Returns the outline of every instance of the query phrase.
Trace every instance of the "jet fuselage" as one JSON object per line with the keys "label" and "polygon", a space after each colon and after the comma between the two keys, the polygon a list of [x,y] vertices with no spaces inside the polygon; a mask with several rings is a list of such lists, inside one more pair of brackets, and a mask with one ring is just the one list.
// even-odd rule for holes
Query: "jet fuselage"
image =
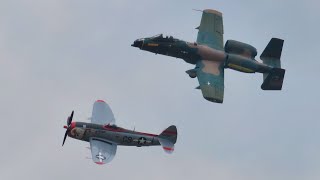
{"label": "jet fuselage", "polygon": [[198,60],[203,60],[220,62],[224,62],[224,68],[229,68],[238,71],[248,73],[253,73],[257,72],[264,73],[269,71],[273,68],[244,55],[240,54],[227,53],[223,50],[215,49],[205,45],[200,45],[196,43],[192,43],[177,39],[173,38],[172,36],[168,37],[164,37],[161,35],[148,38],[137,39],[131,46],[136,47],[146,51],[152,52],[156,54],[160,54],[183,59],[185,62],[192,64],[196,64]]}

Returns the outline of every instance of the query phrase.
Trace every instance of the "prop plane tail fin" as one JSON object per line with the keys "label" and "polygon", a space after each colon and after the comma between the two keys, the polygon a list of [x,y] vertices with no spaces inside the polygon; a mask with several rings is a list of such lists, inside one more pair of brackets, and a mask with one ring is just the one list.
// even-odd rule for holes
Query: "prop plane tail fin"
{"label": "prop plane tail fin", "polygon": [[281,69],[281,62],[280,60],[283,46],[284,40],[276,38],[272,38],[264,50],[260,57],[264,64],[273,67],[269,72],[263,74],[264,81],[262,85],[261,84],[261,89],[266,90],[281,90],[285,73],[285,69]]}
{"label": "prop plane tail fin", "polygon": [[159,141],[163,148],[165,152],[170,153],[172,153],[174,150],[174,144],[176,143],[177,139],[177,130],[176,126],[172,125],[163,131],[158,137]]}

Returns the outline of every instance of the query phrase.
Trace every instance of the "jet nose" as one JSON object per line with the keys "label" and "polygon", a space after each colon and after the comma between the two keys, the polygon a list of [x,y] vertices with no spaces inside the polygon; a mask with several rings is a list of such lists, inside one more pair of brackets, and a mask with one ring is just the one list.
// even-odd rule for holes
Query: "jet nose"
{"label": "jet nose", "polygon": [[135,40],[133,44],[130,46],[136,47],[141,49],[143,45],[144,41],[144,39],[138,39],[136,40]]}

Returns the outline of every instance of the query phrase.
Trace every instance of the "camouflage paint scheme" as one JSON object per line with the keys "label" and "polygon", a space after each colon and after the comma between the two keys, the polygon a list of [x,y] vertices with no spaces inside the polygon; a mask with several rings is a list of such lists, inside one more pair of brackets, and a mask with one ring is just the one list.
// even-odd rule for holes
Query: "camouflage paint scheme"
{"label": "camouflage paint scheme", "polygon": [[63,146],[67,136],[76,139],[88,142],[90,142],[90,145],[92,156],[93,161],[97,164],[101,165],[110,162],[113,158],[115,156],[118,145],[127,146],[134,146],[138,147],[147,146],[157,146],[161,145],[166,153],[172,153],[174,150],[174,145],[177,140],[177,131],[176,126],[173,125],[164,130],[160,135],[146,133],[129,130],[119,127],[110,123],[115,123],[114,115],[107,103],[102,100],[98,100],[94,103],[91,120],[91,123],[81,122],[72,122],[73,111],[67,121],[67,126],[63,127],[67,129],[63,142]]}
{"label": "camouflage paint scheme", "polygon": [[164,37],[162,34],[147,38],[137,39],[132,45],[133,47],[137,47],[142,50],[183,59],[185,62],[196,65],[196,67],[185,72],[192,78],[197,77],[200,85],[200,86],[195,89],[201,89],[204,98],[213,102],[222,103],[224,94],[224,69],[229,68],[240,72],[251,73],[259,72],[264,74],[264,82],[261,87],[264,90],[281,90],[285,71],[280,65],[280,58],[283,44],[283,40],[275,38],[272,38],[268,45],[260,57],[264,63],[262,63],[254,59],[257,54],[256,48],[248,44],[232,40],[228,40],[223,47],[223,27],[222,14],[215,10],[208,9],[203,11],[200,26],[196,28],[198,31],[197,41],[195,43],[191,43],[168,36]]}

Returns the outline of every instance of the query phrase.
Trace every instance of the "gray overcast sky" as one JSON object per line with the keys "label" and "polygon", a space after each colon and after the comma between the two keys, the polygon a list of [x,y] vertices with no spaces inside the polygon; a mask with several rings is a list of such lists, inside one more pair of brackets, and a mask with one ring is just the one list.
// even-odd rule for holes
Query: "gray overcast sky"
{"label": "gray overcast sky", "polygon": [[[295,0],[231,1],[207,1],[133,0],[1,0],[0,5],[0,78],[1,86],[0,105],[2,145],[0,149],[0,179],[46,179],[50,180],[61,179],[161,179],[278,180],[318,180],[320,176],[319,108],[320,92],[319,79],[320,73],[319,40],[320,24],[319,1],[313,0],[299,1]],[[287,69],[282,92],[267,92],[260,89],[262,74],[245,74],[226,69],[225,86],[225,100],[223,105],[208,102],[203,99],[200,91],[194,89],[198,84],[197,79],[191,79],[183,72],[194,67],[177,59],[145,52],[129,46],[135,39],[162,33],[169,34],[188,41],[195,41],[197,32],[194,28],[200,24],[201,13],[191,9],[200,9],[212,8],[222,12],[224,19],[225,40],[234,39],[248,43],[256,47],[260,54],[272,37],[277,37],[285,40],[282,58],[282,66]],[[115,158],[109,165],[98,166],[85,157],[90,157],[89,144],[68,138],[64,147],[61,147],[64,131],[62,127],[71,111],[75,110],[75,121],[84,121],[90,117],[93,103],[97,99],[105,99],[113,110],[118,125],[152,133],[159,133],[169,125],[177,124],[179,134],[175,152],[171,155],[166,155],[160,147],[139,148],[129,147],[119,147]]]}

